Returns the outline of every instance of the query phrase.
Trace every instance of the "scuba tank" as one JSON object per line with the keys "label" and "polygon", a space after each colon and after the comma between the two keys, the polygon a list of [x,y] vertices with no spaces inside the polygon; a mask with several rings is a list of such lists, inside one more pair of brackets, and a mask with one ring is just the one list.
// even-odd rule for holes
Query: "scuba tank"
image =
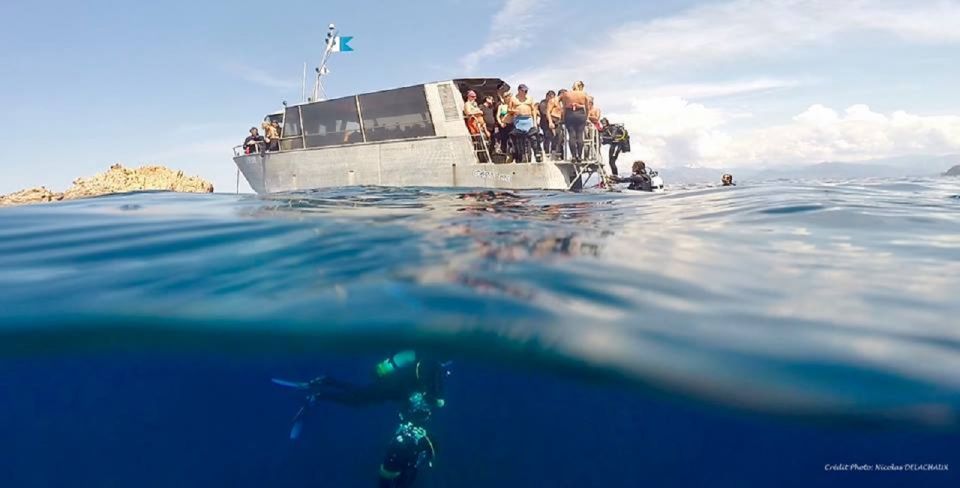
{"label": "scuba tank", "polygon": [[415,351],[409,350],[399,352],[382,361],[376,365],[376,373],[378,377],[385,377],[392,374],[397,370],[414,364],[416,363],[417,359]]}
{"label": "scuba tank", "polygon": [[664,191],[664,183],[662,178],[657,171],[650,171],[651,183],[651,191],[656,192],[660,192]]}

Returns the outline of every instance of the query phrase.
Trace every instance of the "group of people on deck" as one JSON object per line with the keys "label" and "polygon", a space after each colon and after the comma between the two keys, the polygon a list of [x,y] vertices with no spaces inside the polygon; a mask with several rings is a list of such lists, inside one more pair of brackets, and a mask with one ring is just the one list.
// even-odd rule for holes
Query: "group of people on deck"
{"label": "group of people on deck", "polygon": [[261,124],[265,135],[260,135],[259,131],[257,127],[251,127],[249,131],[250,135],[244,140],[243,149],[245,154],[260,153],[267,151],[279,151],[280,147],[279,143],[281,130],[279,122],[275,120],[271,122],[265,121]]}
{"label": "group of people on deck", "polygon": [[[586,158],[598,158],[589,152],[596,147],[586,142],[599,135],[600,144],[609,146],[608,162],[612,173],[611,183],[628,183],[630,189],[650,191],[652,180],[644,161],[634,161],[629,175],[622,178],[618,174],[617,160],[621,153],[630,152],[630,136],[623,124],[612,124],[603,117],[592,96],[588,94],[582,81],[576,81],[570,90],[548,90],[540,102],[536,102],[530,97],[527,85],[520,84],[515,95],[507,90],[496,95],[486,95],[480,104],[476,91],[467,91],[462,115],[480,153],[485,151],[492,155],[504,155],[504,162],[530,162],[530,152],[539,163],[544,153],[552,160],[570,160],[581,163]],[[722,186],[735,186],[731,175],[725,174],[722,178]]]}
{"label": "group of people on deck", "polygon": [[563,126],[568,137],[569,158],[580,163],[586,156],[585,138],[590,130],[602,131],[600,111],[595,105],[593,97],[588,94],[582,81],[577,81],[570,90],[549,90],[541,101],[537,102],[530,97],[528,86],[520,84],[515,95],[508,91],[499,94],[498,99],[487,95],[480,104],[473,89],[467,92],[463,113],[471,134],[475,136],[483,135],[490,153],[506,155],[507,162],[529,162],[530,152],[539,160],[544,152],[550,159],[561,160],[566,158]]}

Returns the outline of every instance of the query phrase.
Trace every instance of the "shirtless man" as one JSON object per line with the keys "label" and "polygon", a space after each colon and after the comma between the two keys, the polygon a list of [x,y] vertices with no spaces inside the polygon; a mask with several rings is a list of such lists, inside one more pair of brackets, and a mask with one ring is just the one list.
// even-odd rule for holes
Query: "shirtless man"
{"label": "shirtless man", "polygon": [[584,90],[584,84],[581,80],[573,84],[572,91],[564,93],[561,98],[564,108],[564,123],[568,132],[569,142],[573,160],[577,162],[582,162],[584,143],[584,130],[587,120],[587,115],[591,107],[592,100]]}
{"label": "shirtless man", "polygon": [[[588,102],[588,108],[589,106],[587,117],[588,121],[587,128],[585,132],[585,140],[588,142],[594,141],[597,135],[602,129],[600,122],[601,116],[600,110],[593,102],[593,97],[589,97]],[[594,147],[592,144],[585,144],[585,156],[589,159],[599,158],[599,155],[592,152]]]}
{"label": "shirtless man", "polygon": [[539,126],[543,135],[543,150],[548,156],[552,154],[553,150],[552,146],[554,139],[555,125],[551,122],[550,109],[555,102],[556,95],[553,90],[549,90],[542,101],[538,104],[539,122]]}
{"label": "shirtless man", "polygon": [[561,99],[567,91],[566,89],[561,89],[557,92],[557,96],[553,100],[553,105],[549,110],[551,126],[554,132],[554,139],[552,144],[555,159],[559,160],[563,160],[565,151],[564,146],[565,143],[561,127],[563,123],[563,114],[564,108]]}
{"label": "shirtless man", "polygon": [[589,122],[595,126],[599,131],[601,128],[600,120],[601,118],[601,114],[600,110],[597,106],[593,105],[591,99],[591,108],[588,114],[588,118]]}
{"label": "shirtless man", "polygon": [[265,121],[261,124],[265,134],[264,142],[266,143],[266,151],[279,151],[279,133],[276,127],[272,123]]}
{"label": "shirtless man", "polygon": [[514,159],[519,162],[527,155],[526,149],[521,142],[528,139],[529,135],[538,125],[538,119],[539,115],[536,104],[532,98],[528,97],[528,87],[522,83],[518,88],[517,96],[510,101],[509,107],[509,111],[514,117],[515,132],[519,133],[514,141],[515,149],[515,154]]}

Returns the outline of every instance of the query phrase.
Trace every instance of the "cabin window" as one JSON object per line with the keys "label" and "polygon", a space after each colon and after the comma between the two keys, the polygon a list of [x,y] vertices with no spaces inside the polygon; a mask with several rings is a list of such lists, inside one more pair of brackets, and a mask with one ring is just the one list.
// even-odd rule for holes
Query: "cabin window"
{"label": "cabin window", "polygon": [[319,102],[301,106],[305,144],[309,148],[348,144],[363,141],[358,117],[355,97],[347,97],[338,99]]}
{"label": "cabin window", "polygon": [[282,128],[283,120],[283,113],[279,113],[277,114],[267,115],[269,116],[265,117],[265,121],[270,123],[277,122]]}
{"label": "cabin window", "polygon": [[286,108],[282,122],[281,143],[281,150],[302,149],[303,145],[301,126],[300,111],[298,106]]}
{"label": "cabin window", "polygon": [[367,141],[379,141],[434,136],[435,131],[429,111],[423,86],[409,87],[358,96],[363,120],[364,131]]}

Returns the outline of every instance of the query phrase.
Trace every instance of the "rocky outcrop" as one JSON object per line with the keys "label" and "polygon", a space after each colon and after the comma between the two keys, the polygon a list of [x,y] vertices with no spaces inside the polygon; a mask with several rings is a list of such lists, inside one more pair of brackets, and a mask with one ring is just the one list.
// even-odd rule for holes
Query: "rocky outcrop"
{"label": "rocky outcrop", "polygon": [[36,187],[1,196],[0,197],[0,206],[5,205],[15,205],[31,203],[49,202],[62,200],[64,197],[63,193],[55,193],[45,187]]}
{"label": "rocky outcrop", "polygon": [[116,163],[105,172],[89,178],[78,178],[73,182],[73,186],[61,193],[53,192],[44,187],[31,188],[0,197],[0,205],[11,205],[57,201],[91,197],[109,194],[149,190],[164,190],[176,192],[210,193],[214,191],[212,183],[197,177],[187,176],[181,171],[177,171],[161,166],[145,166],[138,168],[126,168]]}
{"label": "rocky outcrop", "polygon": [[960,164],[959,164],[952,167],[945,173],[944,172],[944,176],[960,176]]}

